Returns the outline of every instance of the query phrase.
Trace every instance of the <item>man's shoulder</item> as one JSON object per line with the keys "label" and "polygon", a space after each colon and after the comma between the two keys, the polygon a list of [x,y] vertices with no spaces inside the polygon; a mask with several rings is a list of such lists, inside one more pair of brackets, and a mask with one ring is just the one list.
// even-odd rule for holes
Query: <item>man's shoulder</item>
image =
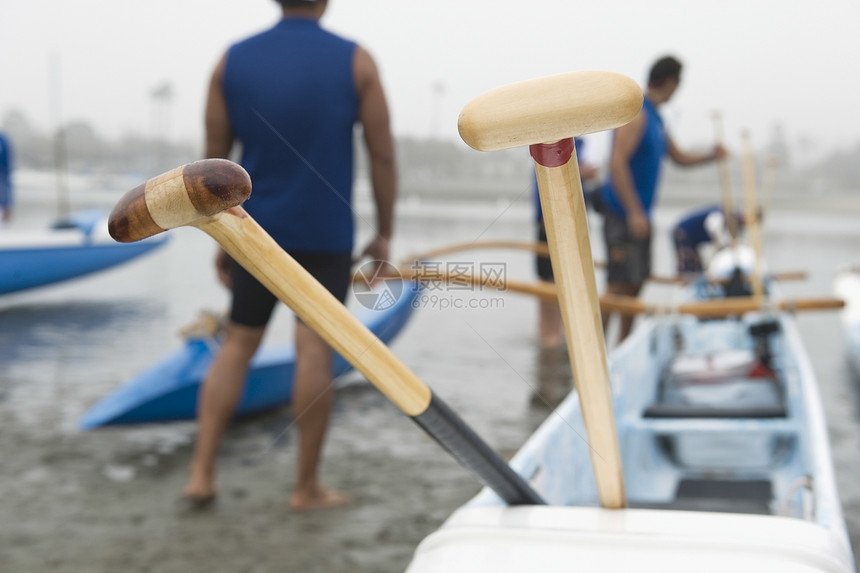
{"label": "man's shoulder", "polygon": [[299,22],[293,22],[288,19],[280,21],[275,25],[234,42],[228,50],[232,53],[246,51],[253,51],[262,47],[270,47],[274,44],[294,41],[306,44],[309,40],[312,44],[321,42],[329,46],[342,46],[350,49],[356,46],[356,42],[339,34],[326,29],[316,23],[303,21]]}

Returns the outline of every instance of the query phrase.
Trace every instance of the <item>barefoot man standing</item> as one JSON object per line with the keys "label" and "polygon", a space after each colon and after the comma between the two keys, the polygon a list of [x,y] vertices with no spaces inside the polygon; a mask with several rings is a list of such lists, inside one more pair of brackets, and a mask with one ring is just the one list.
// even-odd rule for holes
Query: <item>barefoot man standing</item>
{"label": "barefoot man standing", "polygon": [[[327,0],[279,0],[284,16],[274,27],[231,46],[216,67],[210,82],[206,110],[206,158],[227,158],[236,142],[241,146],[241,163],[251,176],[253,191],[244,208],[276,241],[342,302],[350,282],[354,233],[352,204],[353,130],[356,123],[361,124],[369,156],[373,189],[377,208],[376,235],[361,255],[388,261],[396,187],[394,152],[386,99],[374,61],[363,48],[322,28],[319,22],[327,6]],[[220,278],[232,292],[231,314],[224,342],[207,375],[198,399],[198,433],[183,499],[188,506],[204,507],[216,499],[215,470],[218,445],[240,399],[249,362],[260,344],[277,298],[221,251],[216,258]],[[323,486],[317,473],[333,398],[330,346],[298,319],[295,334],[296,356],[292,408],[300,436],[296,483],[288,504],[297,511],[336,506],[348,502],[346,495]]]}

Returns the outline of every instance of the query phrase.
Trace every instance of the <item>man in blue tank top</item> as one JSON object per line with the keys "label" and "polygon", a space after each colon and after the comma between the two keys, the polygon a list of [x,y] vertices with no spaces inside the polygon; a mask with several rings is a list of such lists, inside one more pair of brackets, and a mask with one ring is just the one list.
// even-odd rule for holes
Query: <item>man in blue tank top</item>
{"label": "man in blue tank top", "polygon": [[[607,260],[607,293],[637,297],[651,270],[651,215],[656,199],[663,158],[667,155],[672,161],[681,166],[697,165],[724,157],[726,152],[722,146],[716,145],[712,151],[705,153],[686,152],[677,147],[667,132],[658,111],[659,106],[671,99],[680,82],[681,63],[668,55],[658,60],[651,68],[642,110],[633,121],[615,130],[609,162],[609,178],[602,190],[604,222],[604,236]],[[625,339],[632,328],[633,316],[622,316],[618,341]],[[608,324],[609,313],[603,313],[604,330]]]}
{"label": "man in blue tank top", "polygon": [[[206,157],[227,159],[236,142],[241,148],[241,163],[252,178],[253,192],[244,207],[273,238],[342,302],[350,282],[354,231],[352,201],[353,155],[353,130],[356,123],[362,124],[377,212],[374,238],[361,255],[382,261],[388,260],[396,187],[394,150],[385,95],[373,58],[359,46],[321,28],[319,21],[326,9],[327,0],[277,0],[283,9],[283,19],[272,28],[232,45],[217,66],[210,81],[206,110]],[[249,362],[259,346],[277,299],[270,292],[220,250],[216,260],[220,279],[232,290],[232,306],[224,341],[208,373],[199,398],[197,440],[183,498],[189,507],[206,507],[215,497],[215,464],[218,445],[240,399]],[[288,503],[296,511],[346,504],[347,496],[323,486],[317,472],[333,398],[331,348],[309,327],[297,319],[295,335],[296,357],[291,405],[299,432],[299,444],[296,485]]]}

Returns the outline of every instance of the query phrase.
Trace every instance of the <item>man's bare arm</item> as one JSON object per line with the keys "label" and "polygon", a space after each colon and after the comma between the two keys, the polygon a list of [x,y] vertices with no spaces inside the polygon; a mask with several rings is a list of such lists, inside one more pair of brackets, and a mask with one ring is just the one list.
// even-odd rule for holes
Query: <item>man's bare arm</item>
{"label": "man's bare arm", "polygon": [[369,155],[371,182],[377,209],[377,235],[365,253],[380,260],[388,260],[388,243],[393,232],[394,206],[397,194],[397,181],[394,144],[391,132],[389,110],[380,77],[376,65],[368,52],[360,47],[356,49],[353,64],[354,76],[359,98],[359,120],[363,127],[364,139]]}
{"label": "man's bare arm", "polygon": [[631,233],[636,237],[642,237],[647,236],[650,226],[634,184],[633,176],[629,166],[630,160],[641,142],[646,127],[647,117],[645,113],[640,112],[633,121],[615,130],[609,168],[612,178],[613,186],[619,200],[624,207]]}

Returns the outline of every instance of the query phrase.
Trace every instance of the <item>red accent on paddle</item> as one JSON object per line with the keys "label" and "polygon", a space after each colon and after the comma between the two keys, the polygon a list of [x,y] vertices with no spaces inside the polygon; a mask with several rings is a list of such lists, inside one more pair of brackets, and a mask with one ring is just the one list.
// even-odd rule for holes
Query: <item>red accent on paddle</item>
{"label": "red accent on paddle", "polygon": [[544,144],[534,144],[530,146],[530,154],[538,164],[548,168],[555,167],[560,167],[568,163],[572,156],[574,149],[574,142],[573,138],[567,138],[554,143]]}

